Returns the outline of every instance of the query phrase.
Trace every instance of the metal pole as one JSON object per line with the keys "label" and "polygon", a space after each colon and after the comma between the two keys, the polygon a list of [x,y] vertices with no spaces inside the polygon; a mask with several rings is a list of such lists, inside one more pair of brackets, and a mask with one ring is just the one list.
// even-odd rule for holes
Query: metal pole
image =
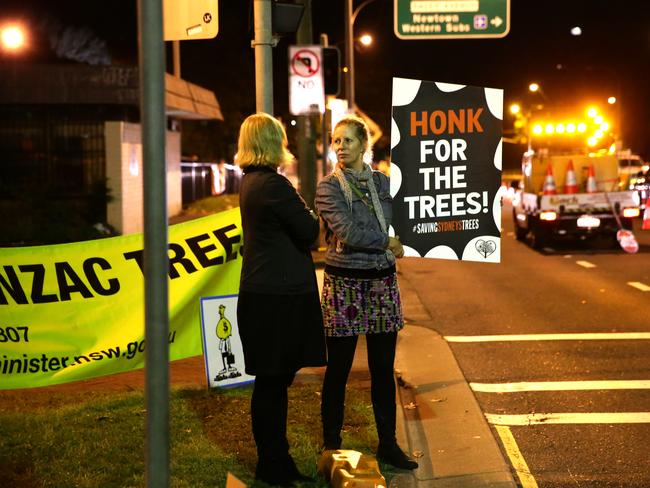
{"label": "metal pole", "polygon": [[162,0],[138,0],[141,113],[143,152],[144,207],[144,258],[145,324],[146,352],[145,363],[146,451],[146,486],[152,488],[168,487],[169,483],[169,362],[168,337],[169,326],[168,305],[168,262],[165,134],[165,88],[164,84],[165,62],[163,35]]}
{"label": "metal pole", "polygon": [[345,45],[347,69],[346,86],[346,93],[348,101],[348,110],[353,113],[355,108],[354,70],[354,42],[353,25],[354,25],[352,0],[346,0],[345,25]]}
{"label": "metal pole", "polygon": [[271,0],[254,0],[254,27],[255,37],[252,44],[255,50],[256,105],[256,112],[263,112],[273,115],[273,83],[272,50],[273,43],[272,36],[272,27],[271,23],[272,15],[272,7]]}
{"label": "metal pole", "polygon": [[175,77],[181,78],[181,65],[180,44],[180,40],[176,40],[172,42],[173,52],[173,73]]}
{"label": "metal pole", "polygon": [[[311,114],[306,115],[301,115],[297,117],[298,138],[297,142],[298,146],[298,164],[300,188],[300,192],[308,205],[313,208],[315,195],[316,183],[316,141],[315,116]],[[311,6],[311,0],[304,0],[304,12],[296,36],[297,45],[311,45],[313,42],[313,36]]]}
{"label": "metal pole", "polygon": [[[329,149],[328,145],[329,139],[329,131],[327,121],[327,103],[325,109],[322,115],[321,133],[322,151],[321,178],[327,176],[329,172],[328,161],[328,157]],[[329,44],[328,35],[322,32],[320,36],[321,40],[321,45],[326,48]]]}

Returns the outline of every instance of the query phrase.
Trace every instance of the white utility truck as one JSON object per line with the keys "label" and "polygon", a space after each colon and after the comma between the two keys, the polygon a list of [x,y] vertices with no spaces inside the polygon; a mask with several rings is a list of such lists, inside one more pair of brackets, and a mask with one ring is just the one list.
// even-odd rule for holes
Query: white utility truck
{"label": "white utility truck", "polygon": [[[617,243],[616,234],[619,229],[632,229],[632,219],[639,215],[639,197],[635,191],[621,191],[619,183],[619,170],[618,159],[615,155],[563,154],[553,154],[544,148],[536,152],[528,151],[522,159],[522,178],[517,195],[513,202],[513,212],[515,233],[518,240],[523,240],[530,234],[534,248],[543,248],[562,238],[592,239],[599,236],[611,239],[612,244]],[[567,170],[572,166],[573,174]]]}

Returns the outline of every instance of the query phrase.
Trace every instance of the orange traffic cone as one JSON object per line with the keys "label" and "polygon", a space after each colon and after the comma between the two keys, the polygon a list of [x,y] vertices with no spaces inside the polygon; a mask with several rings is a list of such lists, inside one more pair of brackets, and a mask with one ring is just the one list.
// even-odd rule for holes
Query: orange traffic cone
{"label": "orange traffic cone", "polygon": [[547,171],[543,185],[543,195],[556,195],[556,186],[553,174],[552,165],[549,163],[547,167]]}
{"label": "orange traffic cone", "polygon": [[646,202],[643,218],[643,222],[642,227],[643,230],[650,230],[650,197],[649,197]]}
{"label": "orange traffic cone", "polygon": [[572,160],[568,161],[565,179],[564,192],[566,194],[573,194],[578,193],[578,187],[575,173],[573,165]]}
{"label": "orange traffic cone", "polygon": [[586,184],[586,189],[587,193],[593,193],[597,192],[597,185],[595,177],[595,172],[593,164],[590,164],[588,172],[588,176]]}

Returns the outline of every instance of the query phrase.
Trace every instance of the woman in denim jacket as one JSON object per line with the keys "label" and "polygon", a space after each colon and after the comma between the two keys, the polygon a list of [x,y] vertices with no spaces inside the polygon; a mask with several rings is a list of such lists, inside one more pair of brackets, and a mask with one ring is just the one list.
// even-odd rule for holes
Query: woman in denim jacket
{"label": "woman in denim jacket", "polygon": [[403,248],[398,238],[387,236],[392,217],[392,199],[389,192],[389,179],[381,173],[373,170],[362,160],[369,151],[369,132],[364,120],[349,115],[335,125],[331,146],[336,153],[338,162],[335,171],[318,184],[315,203],[318,211],[325,224],[327,247],[323,291],[321,300],[328,353],[328,362],[323,385],[321,409],[325,450],[332,450],[341,448],[340,432],[343,424],[345,389],[359,334],[366,336],[369,369],[371,374],[371,395],[379,441],[377,455],[379,459],[398,468],[415,469],[418,465],[404,453],[397,444],[395,435],[396,419],[395,387],[393,370],[397,333],[403,326],[403,317],[394,259],[403,257]]}

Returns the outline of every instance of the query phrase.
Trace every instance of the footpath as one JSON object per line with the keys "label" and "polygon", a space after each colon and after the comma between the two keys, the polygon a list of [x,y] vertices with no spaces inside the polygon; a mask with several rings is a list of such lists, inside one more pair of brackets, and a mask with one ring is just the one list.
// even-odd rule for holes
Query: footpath
{"label": "footpath", "polygon": [[[401,472],[392,478],[390,488],[477,488],[482,487],[513,488],[517,485],[485,418],[446,341],[433,329],[434,323],[408,279],[398,269],[406,326],[398,336],[395,370],[398,386],[398,443],[419,462],[419,468],[411,472]],[[349,379],[369,382],[365,341],[360,339]],[[320,284],[322,279],[323,253],[313,252]],[[305,375],[314,374],[308,370],[303,370]]]}

